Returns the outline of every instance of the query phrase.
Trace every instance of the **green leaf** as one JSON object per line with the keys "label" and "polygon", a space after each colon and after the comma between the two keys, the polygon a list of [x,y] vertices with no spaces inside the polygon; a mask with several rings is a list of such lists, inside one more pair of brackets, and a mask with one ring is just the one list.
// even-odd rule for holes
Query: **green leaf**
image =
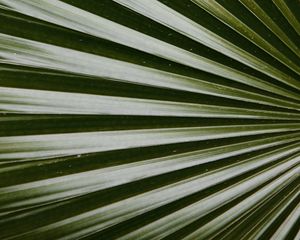
{"label": "green leaf", "polygon": [[7,239],[191,239],[300,239],[300,52],[300,4],[292,0],[281,1],[177,0],[0,0],[0,103],[0,239]]}

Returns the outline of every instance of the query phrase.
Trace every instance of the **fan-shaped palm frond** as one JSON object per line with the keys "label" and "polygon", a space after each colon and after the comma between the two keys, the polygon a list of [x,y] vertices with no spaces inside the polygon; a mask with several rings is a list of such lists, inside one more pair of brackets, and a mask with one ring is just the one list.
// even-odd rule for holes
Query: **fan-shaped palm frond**
{"label": "fan-shaped palm frond", "polygon": [[9,239],[193,239],[300,239],[300,2],[296,0],[275,0],[269,1],[247,0],[45,0],[0,0],[0,203],[0,239]]}

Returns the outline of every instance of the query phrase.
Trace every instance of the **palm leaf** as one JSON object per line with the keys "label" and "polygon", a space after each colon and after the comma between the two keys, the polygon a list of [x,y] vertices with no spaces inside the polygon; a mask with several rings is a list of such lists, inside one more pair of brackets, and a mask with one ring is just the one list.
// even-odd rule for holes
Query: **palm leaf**
{"label": "palm leaf", "polygon": [[295,0],[249,1],[199,0],[0,0],[0,164],[0,239],[231,239],[300,239],[300,54],[300,2]]}

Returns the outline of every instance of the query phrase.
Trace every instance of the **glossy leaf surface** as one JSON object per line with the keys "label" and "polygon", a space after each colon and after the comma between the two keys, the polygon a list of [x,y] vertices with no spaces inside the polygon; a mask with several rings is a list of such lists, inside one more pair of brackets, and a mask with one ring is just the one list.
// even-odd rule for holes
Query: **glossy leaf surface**
{"label": "glossy leaf surface", "polygon": [[248,0],[84,0],[0,0],[0,239],[173,239],[276,239],[300,239],[300,19],[300,2],[295,0],[274,0],[270,1]]}

